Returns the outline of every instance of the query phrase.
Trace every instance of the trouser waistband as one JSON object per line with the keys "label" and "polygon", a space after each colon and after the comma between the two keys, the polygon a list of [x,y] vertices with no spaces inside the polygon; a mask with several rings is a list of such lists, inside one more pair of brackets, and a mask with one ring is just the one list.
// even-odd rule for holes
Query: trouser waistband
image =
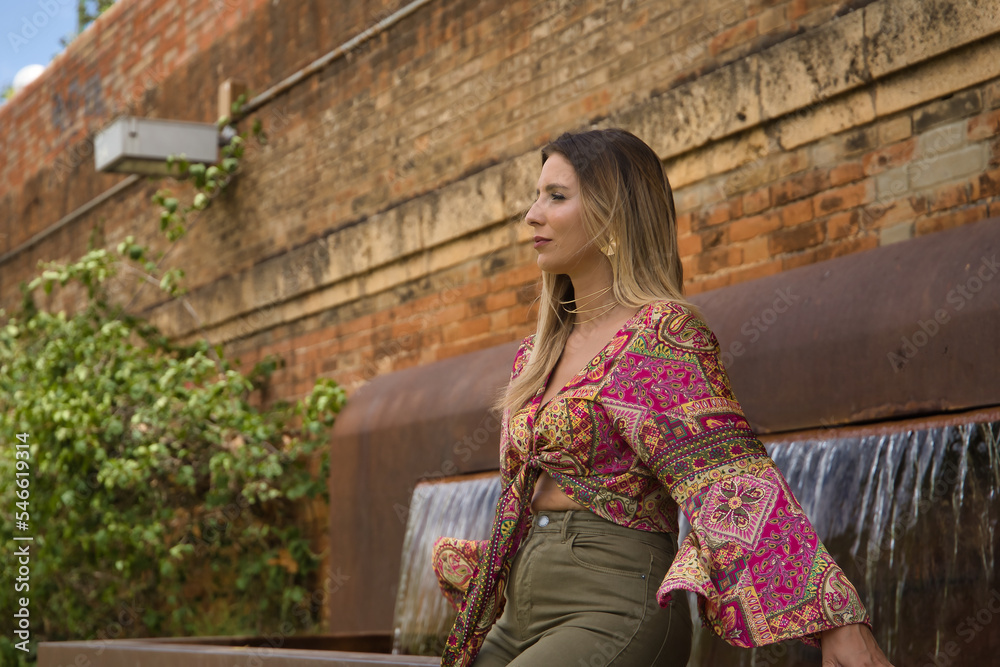
{"label": "trouser waistband", "polygon": [[538,533],[559,533],[564,541],[569,533],[596,535],[594,534],[617,535],[622,537],[641,541],[653,546],[671,548],[675,552],[678,538],[674,533],[651,532],[622,526],[608,520],[588,510],[568,510],[560,511],[542,510],[533,516],[531,530]]}

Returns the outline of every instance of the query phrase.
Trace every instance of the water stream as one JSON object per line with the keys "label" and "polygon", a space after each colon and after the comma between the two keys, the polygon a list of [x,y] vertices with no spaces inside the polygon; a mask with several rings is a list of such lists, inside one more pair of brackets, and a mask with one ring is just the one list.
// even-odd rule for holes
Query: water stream
{"label": "water stream", "polygon": [[469,539],[488,539],[500,490],[499,474],[490,474],[452,481],[419,483],[413,492],[403,546],[400,582],[394,616],[393,654],[441,655],[445,641],[456,615],[441,592],[431,566],[431,553],[434,541],[441,535]]}

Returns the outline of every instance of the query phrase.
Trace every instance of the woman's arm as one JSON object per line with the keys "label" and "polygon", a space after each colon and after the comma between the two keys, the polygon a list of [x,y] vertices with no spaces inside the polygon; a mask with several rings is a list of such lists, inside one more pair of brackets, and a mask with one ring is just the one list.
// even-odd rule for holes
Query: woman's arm
{"label": "woman's arm", "polygon": [[821,634],[821,644],[823,659],[823,667],[893,667],[877,644],[869,627],[862,624],[851,624],[827,630]]}
{"label": "woman's arm", "polygon": [[[678,304],[667,303],[653,311],[650,324],[622,354],[601,400],[621,435],[668,491],[692,525],[658,591],[659,602],[666,605],[673,590],[685,589],[699,594],[699,606],[704,623],[730,644],[747,648],[795,638],[818,647],[823,633],[832,629],[867,624],[870,620],[857,592],[825,548],[782,475],[753,432],[733,394],[720,359],[717,339],[704,323]],[[851,666],[850,650],[856,645],[847,632],[830,634],[825,652]]]}

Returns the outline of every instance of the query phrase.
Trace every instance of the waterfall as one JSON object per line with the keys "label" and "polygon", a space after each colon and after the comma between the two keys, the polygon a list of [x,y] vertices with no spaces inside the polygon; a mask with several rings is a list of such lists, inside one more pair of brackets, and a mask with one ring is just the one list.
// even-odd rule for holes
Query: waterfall
{"label": "waterfall", "polygon": [[440,535],[468,539],[488,539],[500,490],[499,474],[490,474],[452,481],[419,483],[413,492],[403,545],[400,581],[394,615],[393,654],[440,655],[456,615],[440,590],[431,565],[431,553],[434,542]]}

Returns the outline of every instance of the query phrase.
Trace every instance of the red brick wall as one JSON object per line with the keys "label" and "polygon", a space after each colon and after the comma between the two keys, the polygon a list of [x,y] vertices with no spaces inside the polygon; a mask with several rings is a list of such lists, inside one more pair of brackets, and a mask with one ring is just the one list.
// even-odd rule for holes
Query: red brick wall
{"label": "red brick wall", "polygon": [[683,188],[678,193],[681,250],[690,293],[698,293],[891,242],[927,234],[1000,214],[1000,82],[994,80],[872,123],[830,136],[792,151],[782,151],[726,175],[711,200],[699,199],[690,204]]}

